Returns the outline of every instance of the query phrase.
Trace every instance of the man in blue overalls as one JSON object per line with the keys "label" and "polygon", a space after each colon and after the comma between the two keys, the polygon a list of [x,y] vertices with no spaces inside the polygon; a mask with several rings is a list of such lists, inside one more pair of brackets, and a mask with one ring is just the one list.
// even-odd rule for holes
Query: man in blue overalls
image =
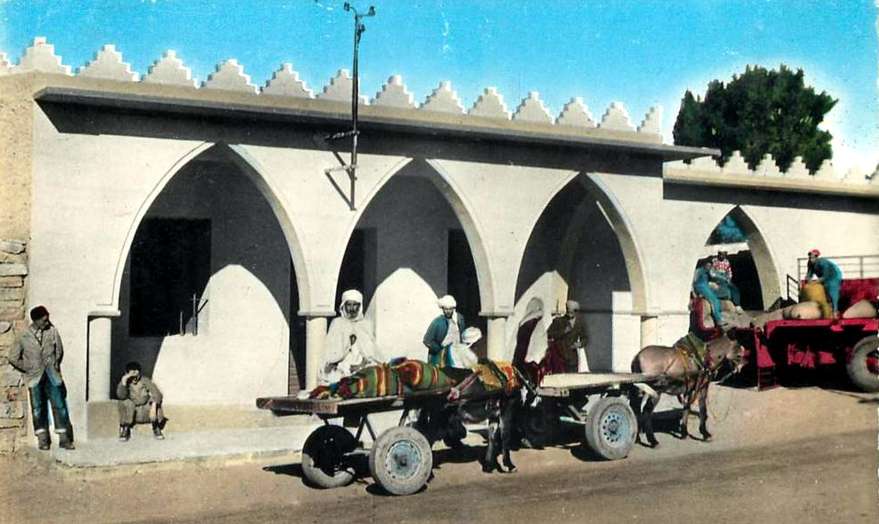
{"label": "man in blue overalls", "polygon": [[721,327],[723,323],[723,316],[720,301],[713,289],[709,286],[712,266],[710,259],[706,259],[700,267],[696,269],[692,287],[694,293],[706,299],[711,306],[711,314],[717,328]]}
{"label": "man in blue overalls", "polygon": [[822,283],[827,294],[831,301],[833,318],[838,318],[838,306],[842,276],[842,272],[838,265],[826,258],[821,258],[819,249],[812,249],[808,254],[808,265],[806,277],[806,281],[812,280],[813,275],[817,277],[818,281]]}

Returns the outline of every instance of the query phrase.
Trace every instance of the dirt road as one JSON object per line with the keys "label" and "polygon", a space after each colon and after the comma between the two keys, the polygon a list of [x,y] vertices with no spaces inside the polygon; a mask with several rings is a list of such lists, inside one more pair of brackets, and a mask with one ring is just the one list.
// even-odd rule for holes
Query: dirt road
{"label": "dirt road", "polygon": [[39,455],[0,459],[4,482],[0,490],[0,522],[331,522],[646,522],[879,522],[879,482],[877,478],[877,409],[879,397],[811,388],[781,389],[765,392],[718,388],[713,401],[715,442],[683,441],[659,433],[660,449],[636,447],[627,460],[600,463],[576,444],[541,450],[523,450],[514,454],[520,472],[509,475],[483,475],[475,461],[479,448],[457,458],[444,451],[437,452],[439,466],[427,488],[416,496],[397,498],[383,496],[368,477],[345,488],[323,491],[304,486],[297,463],[289,460],[255,464],[191,464],[121,468],[110,471],[62,470]]}

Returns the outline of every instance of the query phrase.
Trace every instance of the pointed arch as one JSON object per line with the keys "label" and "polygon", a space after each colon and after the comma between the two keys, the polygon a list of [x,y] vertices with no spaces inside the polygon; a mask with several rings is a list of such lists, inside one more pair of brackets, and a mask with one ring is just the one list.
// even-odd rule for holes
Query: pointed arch
{"label": "pointed arch", "polygon": [[129,228],[116,265],[111,302],[113,308],[118,309],[124,269],[135,237],[139,227],[150,208],[173,178],[192,162],[200,157],[211,154],[217,154],[232,162],[246,176],[252,181],[269,204],[280,225],[288,245],[297,280],[301,304],[310,304],[310,291],[308,269],[305,263],[298,234],[269,178],[267,178],[257,162],[241,147],[219,143],[204,142],[191,150],[175,162],[165,173],[141,204]]}
{"label": "pointed arch", "polygon": [[[342,254],[362,216],[371,203],[392,178],[410,165],[414,169],[420,169],[443,196],[454,212],[464,231],[474,259],[479,287],[481,304],[484,311],[493,311],[495,302],[491,263],[486,248],[484,230],[475,217],[472,204],[466,201],[461,192],[439,163],[431,160],[410,158],[402,161],[386,172],[357,206],[357,211],[350,223],[342,250]],[[340,256],[334,273],[338,275],[342,260]]]}
{"label": "pointed arch", "polygon": [[779,277],[780,273],[775,262],[776,259],[761,229],[751,216],[742,208],[742,207],[737,205],[723,216],[731,216],[743,229],[757,272],[761,287],[761,292],[764,306],[768,306],[776,299],[781,296],[782,282]]}
{"label": "pointed arch", "polygon": [[[581,173],[568,178],[555,189],[532,224],[529,239],[533,234],[539,220],[553,200],[572,183],[576,183],[598,204],[600,209],[607,219],[619,243],[626,266],[626,271],[631,291],[634,312],[642,314],[646,311],[647,299],[647,287],[641,250],[632,232],[633,228],[625,215],[619,202],[610,190],[603,184],[599,178],[590,174]],[[569,225],[562,237],[560,252],[559,267],[568,270],[574,266],[575,262],[576,247],[582,238],[583,232],[582,224],[592,208],[592,200],[587,198],[574,209]],[[517,275],[521,272],[527,250],[526,246],[521,255]]]}

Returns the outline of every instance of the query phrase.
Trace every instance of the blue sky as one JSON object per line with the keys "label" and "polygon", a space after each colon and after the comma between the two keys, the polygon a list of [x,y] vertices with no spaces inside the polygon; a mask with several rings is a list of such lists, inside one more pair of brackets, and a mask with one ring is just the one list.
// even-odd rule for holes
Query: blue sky
{"label": "blue sky", "polygon": [[[876,0],[613,1],[372,0],[379,14],[368,20],[361,51],[362,92],[373,97],[390,75],[399,73],[419,103],[443,80],[450,80],[468,109],[486,86],[496,86],[512,111],[530,90],[538,91],[554,116],[572,96],[580,96],[598,119],[613,100],[623,102],[637,125],[651,105],[662,104],[665,141],[671,142],[671,129],[685,88],[701,94],[712,78],[728,80],[748,64],[776,67],[781,63],[805,69],[807,82],[840,100],[826,124],[834,135],[835,162],[845,169],[854,163],[871,172],[879,161],[879,117],[877,11]],[[282,62],[291,62],[312,90],[319,91],[340,67],[350,68],[352,21],[339,0],[82,0],[0,0],[0,48],[15,63],[35,36],[46,36],[67,65],[80,68],[105,43],[114,43],[134,69],[142,74],[166,49],[174,49],[199,80],[205,80],[219,62],[236,57],[256,85],[263,85]],[[354,5],[365,10],[370,1],[353,0]]]}

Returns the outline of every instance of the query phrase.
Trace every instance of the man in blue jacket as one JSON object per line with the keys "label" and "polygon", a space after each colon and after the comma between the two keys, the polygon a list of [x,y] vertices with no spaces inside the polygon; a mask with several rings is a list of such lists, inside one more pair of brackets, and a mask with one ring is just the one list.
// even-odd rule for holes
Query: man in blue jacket
{"label": "man in blue jacket", "polygon": [[833,317],[838,317],[838,306],[842,276],[842,272],[838,265],[826,258],[821,257],[819,249],[811,249],[808,254],[808,265],[806,277],[807,282],[814,276],[822,283],[828,296],[831,301]]}
{"label": "man in blue jacket", "polygon": [[438,305],[442,310],[442,314],[434,319],[429,326],[423,338],[423,343],[428,349],[428,363],[441,367],[452,367],[450,347],[453,343],[463,343],[462,334],[465,328],[463,316],[456,311],[456,301],[451,295],[445,295],[438,300]]}
{"label": "man in blue jacket", "polygon": [[692,287],[694,293],[706,299],[711,304],[711,314],[717,327],[723,326],[723,316],[720,302],[716,294],[709,284],[711,277],[711,269],[712,265],[710,259],[706,259],[703,263],[701,267],[697,268],[694,277]]}

